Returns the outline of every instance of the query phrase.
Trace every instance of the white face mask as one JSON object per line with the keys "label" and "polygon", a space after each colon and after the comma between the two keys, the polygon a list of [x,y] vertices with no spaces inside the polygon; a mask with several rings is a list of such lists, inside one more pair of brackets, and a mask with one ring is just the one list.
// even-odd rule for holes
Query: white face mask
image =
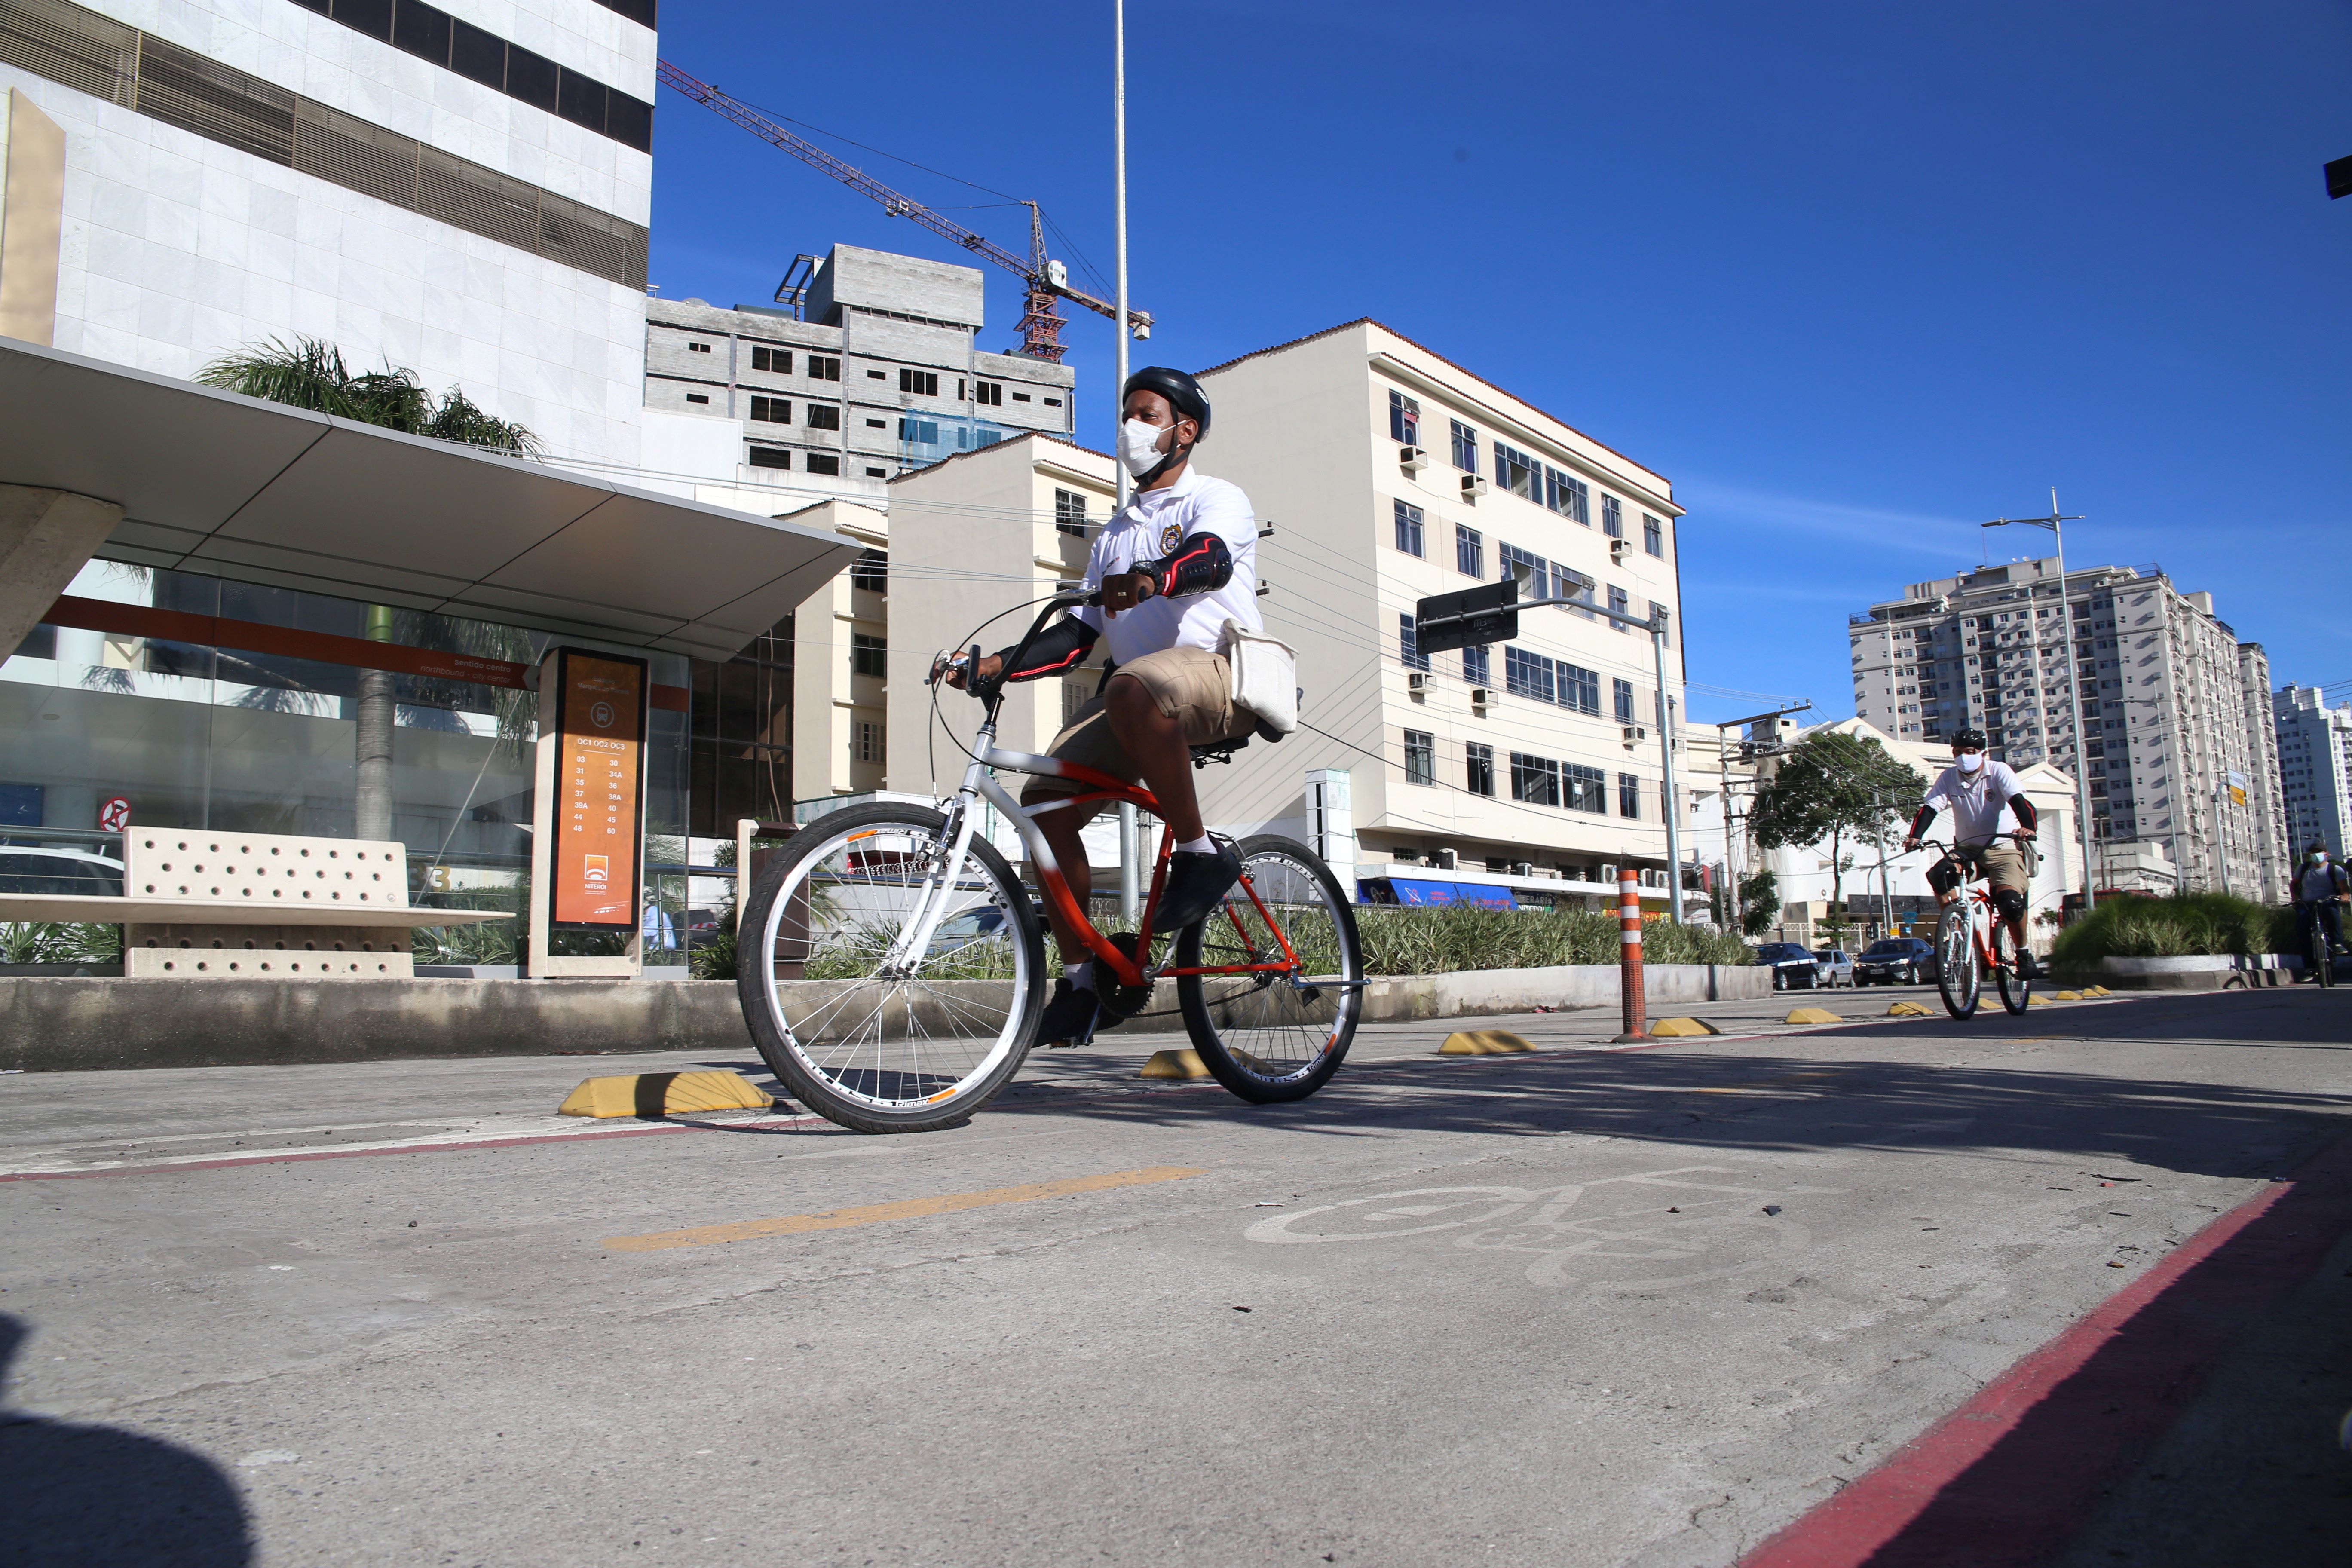
{"label": "white face mask", "polygon": [[1974,752],[1962,752],[1956,757],[1957,767],[1964,773],[1973,773],[1981,768],[1984,759],[1981,753]]}
{"label": "white face mask", "polygon": [[1165,429],[1139,420],[1127,419],[1121,426],[1119,435],[1119,454],[1121,461],[1134,478],[1140,479],[1161,462],[1166,455],[1158,447]]}

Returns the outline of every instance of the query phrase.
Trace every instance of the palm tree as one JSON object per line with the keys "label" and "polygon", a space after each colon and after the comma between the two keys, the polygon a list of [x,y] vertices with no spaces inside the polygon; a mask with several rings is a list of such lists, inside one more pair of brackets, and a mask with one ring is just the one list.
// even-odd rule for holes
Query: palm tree
{"label": "palm tree", "polygon": [[[540,454],[539,441],[526,426],[494,417],[453,387],[436,403],[414,371],[392,366],[358,374],[351,373],[338,347],[319,339],[299,335],[290,342],[272,338],[212,361],[195,377],[208,386],[407,433],[531,458]],[[393,733],[396,713],[394,679],[388,671],[362,670],[356,707],[355,837],[362,840],[388,840],[393,832]],[[370,605],[365,616],[366,635],[371,640],[392,641],[394,612],[391,606]]]}

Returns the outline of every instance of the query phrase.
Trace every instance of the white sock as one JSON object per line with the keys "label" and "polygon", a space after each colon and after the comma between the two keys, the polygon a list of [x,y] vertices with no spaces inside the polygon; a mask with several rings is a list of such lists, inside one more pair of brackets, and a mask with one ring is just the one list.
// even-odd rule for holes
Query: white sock
{"label": "white sock", "polygon": [[1202,836],[1188,841],[1180,842],[1176,847],[1178,853],[1215,854],[1216,847],[1212,839],[1204,832]]}
{"label": "white sock", "polygon": [[1075,986],[1080,986],[1082,982],[1087,979],[1088,964],[1083,963],[1066,963],[1063,967],[1064,977]]}

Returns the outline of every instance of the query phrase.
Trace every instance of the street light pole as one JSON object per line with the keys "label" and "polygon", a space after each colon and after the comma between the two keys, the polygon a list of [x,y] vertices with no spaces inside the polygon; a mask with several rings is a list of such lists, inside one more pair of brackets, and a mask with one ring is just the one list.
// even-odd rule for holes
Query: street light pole
{"label": "street light pole", "polygon": [[[1114,456],[1116,510],[1123,510],[1129,500],[1129,476],[1118,454],[1118,432],[1124,417],[1124,389],[1129,374],[1129,323],[1128,255],[1128,216],[1124,57],[1124,0],[1114,0],[1115,305],[1115,405],[1110,446]],[[1139,812],[1132,803],[1121,802],[1118,806],[1118,848],[1120,867],[1120,906],[1122,920],[1131,922],[1137,919],[1140,900]]]}
{"label": "street light pole", "polygon": [[[2078,665],[2072,622],[2072,601],[2063,556],[2063,521],[2083,520],[2082,515],[2060,516],[2054,487],[2051,490],[2052,512],[2048,517],[2030,519],[1997,519],[1981,525],[1986,528],[2016,525],[2045,527],[2054,534],[2073,731],[2074,739],[2074,771],[2077,786],[2077,824],[2081,854],[2084,913],[2095,907],[2095,876],[2093,867],[2093,824],[2088,767],[2087,734],[2084,728]],[[2028,621],[2033,629],[2037,715],[2043,714],[2038,653],[2038,617]],[[2049,755],[2046,718],[2042,719],[2044,758]]]}
{"label": "street light pole", "polygon": [[1677,926],[1684,921],[1678,823],[1680,813],[1673,762],[1675,717],[1674,705],[1667,692],[1665,652],[1667,630],[1666,611],[1654,604],[1650,626],[1654,644],[1659,720],[1663,733],[1662,754],[1663,804],[1669,863],[1669,916]]}

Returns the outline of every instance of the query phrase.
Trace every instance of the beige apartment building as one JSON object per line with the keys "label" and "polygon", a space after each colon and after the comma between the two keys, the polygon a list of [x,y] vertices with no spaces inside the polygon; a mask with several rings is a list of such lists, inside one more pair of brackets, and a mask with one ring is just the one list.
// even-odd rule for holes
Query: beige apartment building
{"label": "beige apartment building", "polygon": [[[1197,463],[1246,490],[1267,533],[1257,545],[1266,628],[1298,650],[1304,728],[1276,745],[1261,742],[1202,775],[1208,819],[1239,834],[1265,827],[1318,838],[1309,773],[1346,771],[1358,877],[1367,881],[1434,879],[1506,887],[1522,902],[1590,903],[1612,894],[1617,866],[1643,867],[1663,897],[1666,859],[1657,683],[1650,637],[1564,607],[1527,611],[1511,644],[1421,657],[1412,624],[1418,599],[1500,577],[1521,563],[1552,589],[1643,616],[1661,605],[1670,616],[1665,711],[1679,717],[1683,680],[1675,506],[1668,481],[1538,408],[1378,322],[1363,319],[1202,372],[1214,416]],[[1675,808],[1688,817],[1688,780]]]}

